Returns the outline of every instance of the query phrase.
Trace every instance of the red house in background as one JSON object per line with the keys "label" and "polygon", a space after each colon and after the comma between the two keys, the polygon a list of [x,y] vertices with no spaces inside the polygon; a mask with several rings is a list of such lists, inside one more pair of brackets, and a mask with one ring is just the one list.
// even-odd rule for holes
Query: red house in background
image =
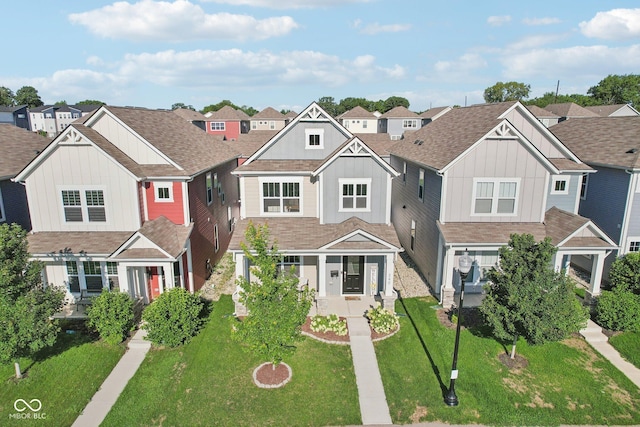
{"label": "red house in background", "polygon": [[246,134],[249,130],[250,117],[243,111],[234,109],[233,107],[226,105],[219,110],[214,112],[209,112],[204,116],[208,118],[206,130],[208,134],[218,135],[229,141],[236,141],[240,134]]}

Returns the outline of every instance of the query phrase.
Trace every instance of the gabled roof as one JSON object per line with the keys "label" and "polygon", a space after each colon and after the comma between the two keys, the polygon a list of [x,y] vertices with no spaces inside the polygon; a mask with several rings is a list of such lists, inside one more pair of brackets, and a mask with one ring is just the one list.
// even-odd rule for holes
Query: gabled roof
{"label": "gabled roof", "polygon": [[[153,220],[146,221],[140,229],[131,236],[116,250],[111,254],[111,258],[124,259],[149,258],[169,258],[176,259],[185,249],[185,244],[193,229],[193,223],[188,226],[174,224],[163,215]],[[131,245],[139,239],[145,240],[148,244],[141,248],[137,244],[135,248]]]}
{"label": "gabled roof", "polygon": [[286,118],[283,114],[271,107],[267,107],[255,115],[251,116],[251,120],[283,120]]}
{"label": "gabled roof", "polygon": [[420,114],[420,117],[427,119],[435,120],[444,114],[452,110],[452,107],[446,106],[442,107],[434,107],[427,110]]}
{"label": "gabled roof", "polygon": [[188,121],[206,121],[206,117],[200,113],[200,112],[185,108],[179,108],[172,111],[180,117]]}
{"label": "gabled roof", "polygon": [[244,134],[243,133],[239,134],[235,142],[233,142],[233,147],[241,153],[241,157],[249,157],[269,141],[274,135],[278,133],[278,130],[252,130]]}
{"label": "gabled roof", "polygon": [[363,118],[368,119],[377,119],[378,117],[361,106],[357,106],[347,111],[337,117],[339,119]]}
{"label": "gabled roof", "polygon": [[640,116],[628,116],[626,117],[604,117],[580,118],[564,121],[549,128],[557,137],[586,163],[594,165],[601,165],[640,170]]}
{"label": "gabled roof", "polygon": [[627,109],[629,113],[631,113],[634,115],[640,115],[638,111],[630,105],[626,104],[614,104],[612,105],[606,105],[590,106],[584,107],[588,110],[596,114],[601,117],[608,117],[622,109]]}
{"label": "gabled roof", "polygon": [[542,108],[537,106],[538,105],[526,105],[526,108],[537,118],[546,118],[557,119],[561,117],[557,115],[548,110]]}
{"label": "gabled roof", "polygon": [[51,142],[51,139],[25,129],[17,127],[11,124],[0,124],[0,179],[4,179],[13,178]]}
{"label": "gabled roof", "polygon": [[10,112],[12,113],[25,108],[28,105],[10,106],[6,106],[2,105],[4,106],[0,106],[0,112]]}
{"label": "gabled roof", "polygon": [[403,106],[397,106],[392,109],[381,115],[380,118],[419,118],[422,117]]}
{"label": "gabled roof", "polygon": [[597,117],[597,114],[579,105],[572,102],[567,103],[549,104],[544,109],[555,114],[560,117],[574,118],[583,117]]}
{"label": "gabled roof", "polygon": [[88,231],[80,232],[65,231],[61,232],[39,232],[27,234],[27,238],[29,253],[35,256],[52,256],[80,254],[97,255],[102,255],[107,256],[112,253],[127,239],[134,233],[132,232],[110,232]]}
{"label": "gabled roof", "polygon": [[216,111],[212,111],[208,116],[209,121],[217,121],[215,120],[224,121],[237,121],[250,120],[250,118],[244,111],[235,109],[227,104],[220,109]]}
{"label": "gabled roof", "polygon": [[398,176],[399,174],[390,164],[383,160],[358,137],[353,137],[353,138],[345,142],[322,162],[313,173],[314,177],[319,174],[338,158],[343,156],[366,157],[371,157],[391,175]]}
{"label": "gabled roof", "polygon": [[561,247],[583,247],[612,249],[616,247],[615,243],[589,219],[576,214],[569,213],[554,206],[546,212],[544,221],[546,232],[546,236],[550,238],[553,245]]}
{"label": "gabled roof", "polygon": [[389,149],[398,142],[395,140],[391,140],[391,136],[387,133],[355,133],[354,135],[358,137],[361,140],[378,155],[386,157],[390,156]]}

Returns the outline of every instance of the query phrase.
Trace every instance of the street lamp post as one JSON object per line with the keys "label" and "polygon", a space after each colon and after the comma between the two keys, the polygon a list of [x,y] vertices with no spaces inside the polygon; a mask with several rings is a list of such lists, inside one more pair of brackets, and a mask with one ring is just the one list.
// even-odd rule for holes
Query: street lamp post
{"label": "street lamp post", "polygon": [[463,255],[459,257],[458,263],[460,278],[461,276],[461,288],[457,313],[457,325],[453,358],[449,389],[443,401],[449,406],[457,406],[459,402],[455,392],[455,381],[458,375],[457,362],[461,324],[461,311],[463,307],[464,290],[465,286],[465,281],[470,270],[473,261],[466,250]]}

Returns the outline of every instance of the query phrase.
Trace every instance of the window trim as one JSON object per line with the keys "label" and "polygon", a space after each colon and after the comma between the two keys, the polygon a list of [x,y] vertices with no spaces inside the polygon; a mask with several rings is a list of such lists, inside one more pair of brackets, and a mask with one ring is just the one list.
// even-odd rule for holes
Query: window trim
{"label": "window trim", "polygon": [[[258,181],[259,185],[260,208],[260,216],[303,216],[303,181],[302,177],[260,177]],[[299,212],[288,212],[284,211],[282,184],[285,183],[297,183],[299,186]],[[280,188],[280,196],[278,196],[280,200],[280,212],[269,212],[264,210],[264,183],[270,183],[279,184]]]}
{"label": "window trim", "polygon": [[206,198],[207,206],[210,206],[213,202],[213,181],[212,172],[207,172],[205,178],[206,194]]}
{"label": "window trim", "polygon": [[418,200],[423,201],[424,201],[425,185],[425,169],[421,168],[419,169],[418,180]]}
{"label": "window trim", "polygon": [[216,253],[218,252],[220,248],[219,239],[219,230],[218,225],[216,222],[214,225],[214,242],[213,240],[214,246],[214,252]]}
{"label": "window trim", "polygon": [[[627,253],[636,252],[640,252],[640,236],[631,236],[627,238],[627,243],[626,247]],[[631,248],[635,246],[638,249],[634,250]]]}
{"label": "window trim", "polygon": [[[169,182],[151,181],[154,189],[154,201],[158,203],[171,203],[174,201],[173,192],[173,182]],[[159,198],[159,192],[157,192],[161,189],[168,189],[168,198]]]}
{"label": "window trim", "polygon": [[582,179],[580,185],[580,199],[582,200],[586,200],[587,196],[589,180],[589,174],[587,173],[583,173],[582,175]]}
{"label": "window trim", "polygon": [[[553,195],[568,195],[569,193],[569,177],[567,176],[563,176],[553,175],[552,178],[551,189],[550,194]],[[556,188],[556,184],[560,182],[564,182],[565,186],[564,190],[557,190]]]}
{"label": "window trim", "polygon": [[[338,183],[338,193],[339,199],[338,212],[371,212],[371,200],[372,178],[339,178]],[[354,208],[343,208],[343,198],[345,197],[343,194],[343,185],[366,185],[367,189],[367,194],[365,195],[366,203],[366,208],[357,208],[355,201],[358,195],[348,196],[349,197],[353,197],[354,203]]]}
{"label": "window trim", "polygon": [[[324,128],[305,128],[305,149],[311,149],[309,150],[320,149],[324,149]],[[319,139],[318,145],[311,145],[310,138],[313,135],[317,135]]]}
{"label": "window trim", "polygon": [[[496,217],[505,216],[517,216],[521,183],[521,178],[517,177],[510,178],[504,177],[506,178],[473,178],[473,185],[471,209],[471,216],[475,217],[486,216]],[[499,187],[501,183],[515,183],[516,187],[514,199],[514,208],[512,213],[499,213],[497,212],[499,197]],[[476,207],[477,195],[476,197],[478,183],[493,183],[492,201],[491,212],[487,213],[476,213]]]}
{"label": "window trim", "polygon": [[2,192],[0,188],[0,222],[5,222],[7,221],[7,217],[3,201]]}
{"label": "window trim", "polygon": [[[61,214],[61,222],[66,224],[105,223],[109,222],[107,207],[109,204],[106,190],[104,186],[58,186],[56,188],[59,199]],[[65,207],[62,196],[62,191],[79,191],[80,205],[71,205],[68,207],[76,207],[80,208],[81,216],[81,221],[68,221],[65,211]],[[98,191],[102,193],[102,197],[103,205],[90,206],[87,201],[87,191]],[[104,221],[90,220],[89,210],[92,206],[93,208],[102,207],[104,210]]]}
{"label": "window trim", "polygon": [[405,161],[403,161],[403,165],[402,180],[403,184],[405,184],[406,186],[407,176],[407,162]]}
{"label": "window trim", "polygon": [[416,222],[413,218],[411,221],[410,236],[410,249],[415,252],[416,234]]}
{"label": "window trim", "polygon": [[403,119],[402,129],[417,129],[418,127],[418,120],[416,119]]}
{"label": "window trim", "polygon": [[213,122],[209,122],[209,127],[210,131],[225,131],[226,129],[226,123],[223,121],[211,121]]}

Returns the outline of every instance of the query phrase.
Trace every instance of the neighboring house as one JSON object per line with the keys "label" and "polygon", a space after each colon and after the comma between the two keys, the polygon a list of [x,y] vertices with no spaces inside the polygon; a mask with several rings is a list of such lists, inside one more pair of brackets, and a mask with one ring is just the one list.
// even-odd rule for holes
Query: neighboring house
{"label": "neighboring house", "polygon": [[390,163],[390,151],[391,147],[397,143],[397,141],[392,140],[388,134],[384,133],[378,133],[374,134],[366,133],[353,133],[360,139],[379,156],[388,163]]}
{"label": "neighboring house", "polygon": [[285,127],[286,124],[289,123],[290,119],[281,113],[271,107],[267,107],[255,115],[250,117],[250,130],[279,130]]}
{"label": "neighboring house", "polygon": [[24,186],[11,180],[41,151],[50,143],[51,139],[39,135],[11,124],[0,124],[0,223],[16,223],[22,226],[27,231],[31,230],[31,225],[26,192]]}
{"label": "neighboring house", "polygon": [[298,113],[294,112],[296,111],[288,110],[284,115],[286,124],[287,124],[297,117]]}
{"label": "neighboring house", "polygon": [[527,107],[532,114],[546,127],[548,128],[555,125],[559,122],[560,118],[559,116],[549,111],[539,107],[535,105],[527,105]]}
{"label": "neighboring house", "polygon": [[368,111],[361,106],[357,106],[352,109],[338,116],[337,118],[340,123],[352,133],[378,133],[378,117],[373,113]]}
{"label": "neighboring house", "polygon": [[77,105],[64,105],[49,105],[28,109],[29,127],[32,132],[46,132],[49,137],[54,137],[76,120],[98,109],[100,105],[81,104]]}
{"label": "neighboring house", "polygon": [[640,112],[637,111],[632,105],[628,104],[615,104],[611,105],[606,105],[592,106],[584,107],[588,110],[593,112],[601,117],[617,117],[636,116],[640,116]]}
{"label": "neighboring house", "polygon": [[23,105],[19,106],[0,106],[0,124],[8,123],[20,128],[29,129],[29,122],[27,105]]}
{"label": "neighboring house", "polygon": [[208,122],[207,127],[207,132],[214,135],[219,135],[230,141],[234,141],[238,139],[240,135],[249,132],[250,122],[250,118],[243,110],[237,110],[230,106],[226,105],[217,111],[209,112],[207,118]]}
{"label": "neighboring house", "polygon": [[167,289],[179,286],[194,292],[204,285],[213,265],[223,256],[239,213],[237,179],[229,174],[236,166],[237,153],[218,138],[203,132],[171,111],[103,106],[83,122],[70,125],[14,179],[25,183],[33,229],[28,238],[30,252],[33,258],[43,262],[45,283],[67,288],[68,300],[76,299],[84,290],[98,292],[106,288],[119,289],[148,302]]}
{"label": "neighboring house", "polygon": [[392,140],[400,140],[405,131],[414,131],[422,127],[422,117],[402,106],[397,106],[390,110],[380,116],[381,128],[385,132],[389,134]]}
{"label": "neighboring house", "polygon": [[442,107],[434,107],[427,110],[420,114],[420,116],[422,119],[422,127],[429,123],[437,119],[451,110],[453,108],[448,106]]}
{"label": "neighboring house", "polygon": [[604,259],[616,246],[592,221],[578,215],[578,204],[583,173],[595,172],[566,147],[518,101],[456,108],[418,131],[406,135],[404,139],[391,148],[391,164],[402,176],[393,181],[392,220],[401,243],[423,274],[445,307],[453,304],[454,290],[460,282],[457,266],[459,256],[467,249],[474,260],[474,266],[467,279],[468,292],[481,292],[486,270],[497,263],[499,248],[507,244],[512,233],[530,233],[538,240],[549,237],[558,250],[552,262],[556,269],[567,268],[571,254],[590,254],[593,266],[589,294],[598,295]]}
{"label": "neighboring house", "polygon": [[[236,276],[249,277],[249,264],[241,247],[248,224],[267,224],[280,252],[284,255],[281,268],[294,267],[301,284],[307,284],[315,290],[317,310],[326,315],[328,299],[378,295],[385,306],[392,308],[396,295],[393,289],[394,265],[400,248],[396,233],[390,221],[391,181],[399,174],[359,138],[352,134],[314,102],[303,111],[281,131],[274,136],[232,173],[240,178],[241,198],[241,217],[229,247],[236,264]],[[243,311],[236,293],[234,297],[237,314]]]}
{"label": "neighboring house", "polygon": [[[640,117],[606,117],[574,119],[556,125],[550,130],[587,164],[596,169],[597,173],[588,175],[588,180],[582,184],[579,213],[592,219],[619,247],[618,255],[623,255],[635,251],[640,251]],[[615,258],[609,257],[606,268]],[[586,262],[582,258],[581,265]]]}
{"label": "neighboring house", "polygon": [[272,130],[255,130],[245,134],[240,134],[237,140],[234,142],[233,147],[240,153],[240,157],[238,159],[238,166],[242,165],[244,162],[269,141],[272,137],[278,133],[278,131]]}
{"label": "neighboring house", "polygon": [[579,105],[572,102],[568,102],[566,103],[550,104],[544,107],[544,109],[558,116],[559,117],[558,122],[562,122],[571,118],[594,117],[599,115]]}
{"label": "neighboring house", "polygon": [[172,111],[176,114],[204,131],[207,129],[208,119],[203,115],[199,112],[186,108],[180,108]]}

